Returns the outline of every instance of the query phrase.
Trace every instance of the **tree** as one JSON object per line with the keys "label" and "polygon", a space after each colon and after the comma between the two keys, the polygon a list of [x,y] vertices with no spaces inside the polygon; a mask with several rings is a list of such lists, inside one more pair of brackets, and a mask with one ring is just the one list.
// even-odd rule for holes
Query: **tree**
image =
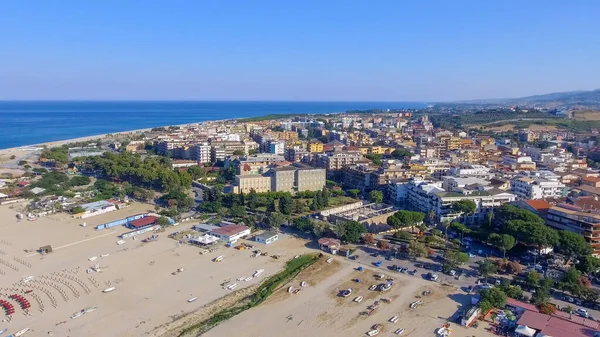
{"label": "tree", "polygon": [[383,200],[383,192],[376,190],[374,190],[370,192],[368,196],[370,202],[375,203],[381,203]]}
{"label": "tree", "polygon": [[462,246],[463,238],[464,234],[467,234],[471,232],[471,230],[465,225],[459,222],[452,222],[451,224],[451,228],[452,228],[460,233],[460,243]]}
{"label": "tree", "polygon": [[520,288],[520,287],[510,285],[509,283],[505,283],[503,282],[497,287],[505,293],[507,297],[508,297],[520,300],[523,299],[523,292]]}
{"label": "tree", "polygon": [[200,179],[206,175],[206,170],[198,166],[192,166],[188,168],[188,172],[194,181],[195,180]]}
{"label": "tree", "polygon": [[592,254],[593,250],[590,245],[586,242],[584,237],[579,234],[567,231],[559,231],[558,234],[559,242],[558,240],[557,251],[567,257],[569,262],[573,258],[587,256]]}
{"label": "tree", "polygon": [[391,153],[391,154],[393,158],[398,159],[404,159],[404,157],[412,157],[413,155],[411,152],[406,149],[402,148],[398,148]]}
{"label": "tree", "polygon": [[549,302],[550,296],[549,292],[553,284],[552,280],[548,278],[547,278],[540,280],[540,285],[536,291],[532,296],[532,301],[535,305],[539,307]]}
{"label": "tree", "polygon": [[431,209],[430,211],[429,209],[428,216],[429,222],[432,226],[435,222],[436,215],[435,210]]}
{"label": "tree", "polygon": [[488,242],[499,249],[503,251],[503,256],[505,259],[506,255],[506,251],[511,249],[516,245],[516,241],[514,237],[510,235],[506,234],[502,234],[492,233],[488,236]]}
{"label": "tree", "polygon": [[588,255],[579,259],[579,264],[576,265],[576,268],[582,272],[587,273],[594,273],[600,270],[600,259],[597,258],[590,255]]}
{"label": "tree", "polygon": [[235,156],[241,156],[245,155],[245,154],[244,150],[236,150],[231,153]]}
{"label": "tree", "polygon": [[293,201],[293,208],[292,206],[293,211],[291,211],[295,214],[300,214],[304,213],[305,208],[305,204],[302,201],[295,199]]}
{"label": "tree", "polygon": [[364,240],[365,244],[371,245],[375,244],[376,240],[374,237],[375,236],[371,233],[366,233],[363,237],[363,242]]}
{"label": "tree", "polygon": [[328,189],[324,186],[321,192],[322,206],[322,207],[326,207],[329,206],[330,193]]}
{"label": "tree", "polygon": [[477,207],[476,203],[472,200],[467,199],[463,199],[454,203],[452,206],[453,210],[459,213],[464,214],[473,214],[477,211]]}
{"label": "tree", "polygon": [[251,189],[247,197],[247,206],[252,210],[256,209],[259,205],[258,195],[254,189]]}
{"label": "tree", "polygon": [[507,297],[505,293],[501,289],[497,288],[488,288],[490,289],[485,289],[480,292],[480,303],[479,305],[482,311],[485,313],[493,308],[503,308],[506,304]]}
{"label": "tree", "polygon": [[343,223],[343,227],[345,232],[341,238],[344,242],[351,243],[357,243],[361,238],[363,234],[367,232],[365,225],[359,222],[355,221],[348,221]]}
{"label": "tree", "polygon": [[424,257],[428,255],[428,250],[426,246],[422,243],[415,240],[414,240],[409,243],[408,249],[409,255],[416,258],[420,257]]}
{"label": "tree", "polygon": [[79,206],[74,206],[76,207],[71,208],[71,210],[70,210],[72,214],[77,214],[84,213],[86,211],[83,207]]}
{"label": "tree", "polygon": [[366,154],[368,155],[364,155],[364,157],[370,160],[374,164],[378,166],[382,166],[382,155],[380,154]]}
{"label": "tree", "polygon": [[359,189],[351,189],[347,191],[349,196],[355,199],[356,199],[361,192]]}
{"label": "tree", "polygon": [[402,210],[395,213],[387,219],[387,224],[394,228],[401,228],[412,227],[418,224],[423,222],[425,215],[424,213]]}
{"label": "tree", "polygon": [[442,224],[443,228],[444,226],[445,232],[445,239],[447,242],[448,238],[448,230],[451,225],[451,222],[447,221],[444,221]]}
{"label": "tree", "polygon": [[282,213],[276,212],[271,212],[267,217],[267,225],[272,228],[278,228],[286,222],[286,218],[285,217]]}
{"label": "tree", "polygon": [[72,186],[82,186],[87,185],[91,183],[91,179],[89,177],[85,176],[74,176],[69,182],[69,184]]}
{"label": "tree", "polygon": [[494,212],[490,210],[487,214],[486,212],[486,220],[487,228],[491,229],[493,226]]}
{"label": "tree", "polygon": [[385,240],[378,240],[377,243],[378,248],[382,250],[382,251],[386,251],[390,248],[390,244],[389,241]]}
{"label": "tree", "polygon": [[540,273],[533,271],[531,271],[527,273],[525,279],[526,284],[530,286],[531,287],[538,287],[539,284],[542,277]]}
{"label": "tree", "polygon": [[537,306],[540,311],[540,313],[548,315],[552,315],[557,309],[553,304],[546,302],[548,303],[543,303]]}
{"label": "tree", "polygon": [[243,217],[247,215],[246,207],[237,205],[233,206],[229,209],[229,211],[231,216],[236,217]]}
{"label": "tree", "polygon": [[158,218],[156,224],[162,227],[166,227],[171,225],[171,224],[168,218],[164,216],[162,216]]}
{"label": "tree", "polygon": [[269,202],[268,206],[267,206],[266,210],[268,213],[275,212],[276,212],[276,206],[274,198],[273,200],[272,198]]}
{"label": "tree", "polygon": [[546,246],[554,246],[558,244],[559,240],[557,232],[553,229],[547,226],[542,222],[530,222],[522,220],[508,220],[505,228],[508,233],[516,238],[523,243],[536,246],[539,248]]}
{"label": "tree", "polygon": [[434,228],[430,231],[433,236],[437,237],[441,237],[442,232],[439,230]]}
{"label": "tree", "polygon": [[454,268],[458,267],[463,264],[469,261],[469,256],[467,253],[449,250],[447,250],[444,256],[449,267]]}
{"label": "tree", "polygon": [[293,220],[293,225],[297,230],[305,232],[311,231],[313,228],[313,222],[310,218],[306,217],[301,217]]}
{"label": "tree", "polygon": [[287,194],[286,194],[279,199],[279,211],[285,215],[291,215],[293,210],[293,200],[291,196]]}
{"label": "tree", "polygon": [[21,160],[18,162],[18,166],[23,166],[29,163],[25,160]]}
{"label": "tree", "polygon": [[497,272],[497,268],[493,261],[488,259],[485,259],[479,263],[478,270],[480,274],[484,277],[488,277],[488,276],[496,273]]}

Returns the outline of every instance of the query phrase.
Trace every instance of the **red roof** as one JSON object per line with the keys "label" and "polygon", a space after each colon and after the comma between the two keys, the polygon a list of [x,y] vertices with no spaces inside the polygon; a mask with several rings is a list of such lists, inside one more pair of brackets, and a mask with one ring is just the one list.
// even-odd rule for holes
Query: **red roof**
{"label": "red roof", "polygon": [[216,229],[211,232],[213,233],[223,235],[232,236],[240,233],[244,231],[249,229],[250,228],[244,225],[230,224],[232,225],[227,225]]}
{"label": "red roof", "polygon": [[506,304],[511,306],[525,309],[529,311],[539,312],[538,308],[535,306],[531,304],[519,301],[511,298],[507,298]]}
{"label": "red roof", "polygon": [[544,334],[550,336],[588,337],[590,336],[589,331],[599,329],[600,323],[574,315],[570,315],[562,312],[557,312],[551,316],[537,312],[527,310],[521,317],[516,324],[524,325],[540,331]]}
{"label": "red roof", "polygon": [[541,200],[527,200],[524,202],[532,208],[539,212],[547,212],[548,210],[551,206],[547,201]]}
{"label": "red roof", "polygon": [[340,241],[336,239],[330,238],[322,238],[318,240],[319,245],[324,246],[338,246],[340,245]]}
{"label": "red roof", "polygon": [[157,221],[158,218],[154,216],[146,216],[146,217],[131,221],[129,224],[131,227],[138,228],[144,227],[153,224]]}

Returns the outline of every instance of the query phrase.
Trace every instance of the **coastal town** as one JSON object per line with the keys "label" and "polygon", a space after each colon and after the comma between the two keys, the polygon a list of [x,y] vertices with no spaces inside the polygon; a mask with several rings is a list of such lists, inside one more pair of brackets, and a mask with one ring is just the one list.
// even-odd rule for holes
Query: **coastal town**
{"label": "coastal town", "polygon": [[[596,111],[515,106],[511,107],[471,107],[457,114],[454,107],[418,109],[353,111],[337,114],[268,116],[176,125],[0,150],[0,331],[15,336],[231,336],[240,333],[256,336],[330,336],[334,335],[477,336],[550,336],[597,337],[600,333],[600,158]],[[581,126],[588,119],[592,127]]]}

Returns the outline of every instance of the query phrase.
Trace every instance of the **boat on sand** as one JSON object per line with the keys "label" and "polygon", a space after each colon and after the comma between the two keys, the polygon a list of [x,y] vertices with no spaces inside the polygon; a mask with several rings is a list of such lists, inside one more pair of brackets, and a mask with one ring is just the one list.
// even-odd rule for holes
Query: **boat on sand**
{"label": "boat on sand", "polygon": [[113,287],[110,287],[102,291],[104,293],[108,293],[113,291],[117,288]]}

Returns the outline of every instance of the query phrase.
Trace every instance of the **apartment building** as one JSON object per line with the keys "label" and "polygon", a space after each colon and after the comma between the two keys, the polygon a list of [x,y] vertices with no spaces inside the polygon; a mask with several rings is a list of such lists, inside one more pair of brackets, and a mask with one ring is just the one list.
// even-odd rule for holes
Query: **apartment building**
{"label": "apartment building", "polygon": [[324,168],[328,170],[340,170],[346,166],[354,164],[364,160],[361,154],[356,152],[332,152],[324,154],[319,154],[317,158],[317,165]]}
{"label": "apartment building", "polygon": [[546,216],[546,224],[559,230],[565,230],[582,235],[594,250],[593,256],[600,257],[600,213],[596,210],[585,210],[580,207],[574,205],[559,204],[550,207]]}
{"label": "apartment building", "polygon": [[255,155],[243,157],[238,160],[236,164],[238,173],[241,175],[252,174],[261,174],[266,172],[277,163],[280,163],[285,161],[284,157],[280,155],[260,153]]}
{"label": "apartment building", "polygon": [[233,189],[233,193],[246,193],[253,189],[257,192],[267,192],[271,191],[278,192],[287,192],[294,193],[298,191],[315,191],[320,190],[325,186],[326,176],[326,171],[321,168],[315,168],[301,164],[295,164],[291,166],[274,168],[263,174],[246,174],[236,176],[236,181]]}
{"label": "apartment building", "polygon": [[567,196],[567,187],[562,183],[557,175],[545,175],[547,176],[531,177],[522,176],[511,179],[511,192],[517,195],[519,199],[529,200],[532,199],[559,198]]}
{"label": "apartment building", "polygon": [[269,144],[269,153],[279,155],[283,155],[285,151],[285,142],[283,141],[270,141]]}
{"label": "apartment building", "polygon": [[224,160],[228,157],[233,155],[234,152],[239,151],[245,153],[246,148],[243,142],[220,141],[210,142],[211,148],[211,158],[213,162]]}
{"label": "apartment building", "polygon": [[210,163],[211,161],[211,146],[207,143],[201,143],[196,145],[195,145],[194,149],[195,153],[194,158],[196,160],[200,163]]}
{"label": "apartment building", "polygon": [[311,153],[319,153],[323,152],[323,143],[319,142],[309,142],[307,145],[307,150]]}
{"label": "apartment building", "polygon": [[486,166],[482,165],[470,164],[462,164],[455,167],[451,167],[448,171],[448,175],[457,176],[466,176],[478,178],[483,179],[489,179],[493,177],[493,173],[490,173],[490,168]]}
{"label": "apartment building", "polygon": [[[448,191],[441,187],[441,183],[431,183],[415,181],[407,185],[408,193],[408,202],[414,208],[426,214],[433,210],[437,222],[442,222],[451,221],[458,219],[466,223],[478,223],[482,221],[487,213],[504,204],[516,200],[516,195],[500,190],[492,188],[487,188],[480,186],[474,189],[459,188],[453,191]],[[453,210],[453,204],[461,200],[472,200],[477,205],[477,209],[475,213],[471,215],[462,215]]]}
{"label": "apartment building", "polygon": [[306,149],[298,146],[293,146],[295,147],[290,147],[286,149],[285,150],[285,159],[291,162],[306,162],[310,156],[310,152]]}

